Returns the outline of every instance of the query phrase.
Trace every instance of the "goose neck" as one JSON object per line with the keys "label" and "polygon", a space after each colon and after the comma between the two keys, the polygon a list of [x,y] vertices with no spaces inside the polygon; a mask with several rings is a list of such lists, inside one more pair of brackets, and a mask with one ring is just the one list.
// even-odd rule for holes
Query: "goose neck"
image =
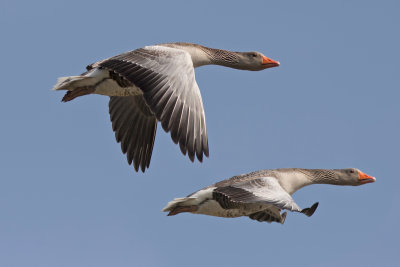
{"label": "goose neck", "polygon": [[290,195],[305,186],[313,184],[314,182],[307,173],[297,171],[293,169],[278,169],[276,173],[276,176],[279,182],[283,189],[289,193]]}
{"label": "goose neck", "polygon": [[194,68],[206,65],[218,65],[232,68],[236,68],[239,62],[239,57],[236,52],[229,51],[220,49],[216,49],[203,46],[199,45],[194,45],[190,46],[186,45],[181,48],[190,53],[192,60]]}
{"label": "goose neck", "polygon": [[204,54],[205,53],[206,53],[210,61],[209,65],[210,64],[217,65],[233,68],[238,68],[239,61],[239,57],[236,52],[229,51],[225,50],[211,48],[203,47]]}

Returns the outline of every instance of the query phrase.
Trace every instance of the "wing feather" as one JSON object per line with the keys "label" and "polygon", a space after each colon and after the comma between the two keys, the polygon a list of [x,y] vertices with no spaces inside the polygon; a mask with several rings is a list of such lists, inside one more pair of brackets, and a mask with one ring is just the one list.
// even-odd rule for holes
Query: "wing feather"
{"label": "wing feather", "polygon": [[281,187],[279,183],[275,178],[271,177],[263,177],[247,181],[235,183],[227,186],[219,187],[215,190],[220,193],[225,194],[231,201],[245,203],[260,203],[273,205],[281,209],[288,209],[286,210],[301,212],[301,210],[288,193]]}
{"label": "wing feather", "polygon": [[127,154],[127,158],[128,164],[132,164],[137,172],[139,168],[144,172],[146,167],[149,167],[152,152],[153,148],[157,125],[156,117],[154,116],[141,95],[124,97],[115,96],[110,97],[109,107],[110,117],[112,124],[112,128],[115,133],[117,142],[121,142],[121,148],[122,152]]}
{"label": "wing feather", "polygon": [[[149,46],[115,56],[92,65],[92,67],[98,67],[107,69],[123,77],[142,90],[144,99],[151,111],[161,123],[163,128],[167,132],[171,132],[171,137],[175,143],[179,143],[182,153],[186,155],[187,152],[190,158],[193,162],[195,155],[199,161],[202,161],[204,155],[208,156],[209,152],[204,110],[200,91],[196,82],[193,65],[190,54],[183,50],[162,46]],[[127,130],[120,125],[120,120],[126,120],[126,117],[116,115],[118,119],[111,115],[111,120],[115,119],[120,128],[119,129]],[[149,143],[152,138],[146,139],[138,137],[141,142]],[[144,156],[140,151],[136,158],[138,159]],[[119,132],[116,136],[118,141],[122,138]],[[144,147],[144,154],[148,153],[148,149]],[[118,108],[112,110],[118,113],[123,110],[117,112]]]}

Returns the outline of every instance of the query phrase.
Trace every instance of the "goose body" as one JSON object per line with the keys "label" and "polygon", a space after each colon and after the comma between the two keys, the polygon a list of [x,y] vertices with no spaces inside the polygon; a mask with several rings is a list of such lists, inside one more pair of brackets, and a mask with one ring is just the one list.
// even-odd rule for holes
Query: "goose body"
{"label": "goose body", "polygon": [[320,169],[309,169],[289,168],[287,169],[263,170],[233,177],[219,182],[195,192],[189,195],[185,198],[177,198],[170,202],[162,211],[169,212],[169,216],[184,212],[188,212],[228,218],[234,217],[247,216],[251,219],[259,221],[284,223],[287,213],[285,212],[281,213],[281,210],[287,210],[295,212],[299,212],[309,216],[313,215],[318,206],[318,202],[314,203],[311,207],[302,209],[296,204],[291,195],[302,187],[313,184],[351,185],[355,186],[367,183],[375,182],[375,178],[365,174],[357,169],[336,169],[332,170]]}
{"label": "goose body", "polygon": [[144,47],[103,60],[87,66],[87,71],[78,76],[60,77],[53,90],[68,90],[63,98],[64,102],[70,101],[77,97],[89,94],[97,94],[110,96],[109,109],[113,129],[115,133],[117,142],[121,142],[122,152],[127,154],[128,163],[133,165],[136,171],[140,168],[143,172],[149,167],[157,126],[159,120],[164,130],[171,133],[172,140],[180,145],[183,155],[187,154],[192,162],[196,156],[201,163],[203,155],[208,156],[209,152],[205,117],[202,100],[199,88],[195,80],[194,68],[205,65],[220,65],[232,68],[255,71],[278,66],[279,62],[270,59],[258,52],[233,52],[225,50],[215,49],[195,44],[185,43],[170,43]]}

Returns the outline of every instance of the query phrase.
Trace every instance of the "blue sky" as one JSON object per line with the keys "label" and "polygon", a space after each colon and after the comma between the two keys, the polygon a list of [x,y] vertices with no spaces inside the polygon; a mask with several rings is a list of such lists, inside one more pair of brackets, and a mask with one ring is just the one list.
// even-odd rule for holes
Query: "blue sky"
{"label": "blue sky", "polygon": [[[246,1],[242,3],[206,1],[17,1],[1,0],[0,5],[1,58],[0,139],[0,266],[204,266],[209,263],[213,266],[273,265],[280,266],[394,266],[398,259],[400,231],[399,202],[400,98],[399,47],[400,5],[398,1],[272,1]],[[135,173],[115,141],[108,115],[108,97],[90,96],[61,104],[62,93],[50,91],[58,76],[77,75],[83,71],[86,65],[110,56],[147,45],[177,41],[194,42],[211,47],[241,51],[259,51],[281,63],[281,67],[258,72],[241,71],[215,66],[202,67],[196,70],[196,78],[202,93],[209,137],[210,157],[202,163],[191,163],[159,126],[150,168],[145,174]],[[259,223],[246,218],[228,219],[188,214],[169,217],[160,211],[173,197],[181,197],[217,181],[255,170],[282,167],[324,168],[355,167],[377,178],[377,182],[360,187],[310,186],[296,193],[293,198],[303,208],[319,200],[320,206],[312,218],[290,212],[284,225]]]}

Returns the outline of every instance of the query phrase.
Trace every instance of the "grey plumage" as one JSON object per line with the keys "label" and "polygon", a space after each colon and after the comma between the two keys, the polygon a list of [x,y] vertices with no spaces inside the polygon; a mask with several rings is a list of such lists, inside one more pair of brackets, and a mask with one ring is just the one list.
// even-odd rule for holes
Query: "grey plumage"
{"label": "grey plumage", "polygon": [[[184,43],[172,43],[144,47],[103,60],[87,66],[87,71],[79,76],[61,77],[53,90],[68,90],[63,99],[65,102],[86,94],[100,94],[110,96],[110,115],[117,141],[121,143],[122,152],[127,154],[128,163],[133,164],[136,171],[140,168],[143,172],[149,165],[152,152],[156,128],[155,123],[160,120],[163,129],[171,134],[173,142],[178,144],[183,154],[187,154],[192,162],[196,157],[201,163],[204,155],[208,157],[209,151],[205,115],[200,91],[196,82],[194,68],[205,65],[212,64],[221,65],[237,69],[258,70],[279,66],[279,62],[269,59],[257,52],[234,52],[210,48],[194,44]],[[124,101],[120,97],[129,97]],[[130,102],[133,107],[128,107]]]}
{"label": "grey plumage", "polygon": [[169,215],[175,215],[182,212],[188,212],[229,218],[234,217],[247,216],[251,219],[263,222],[273,222],[284,223],[287,213],[280,211],[285,210],[302,213],[309,217],[313,215],[318,206],[318,201],[310,207],[302,209],[296,204],[291,195],[299,189],[305,186],[313,184],[351,185],[355,186],[364,184],[374,182],[375,178],[367,175],[356,169],[333,169],[335,170],[287,168],[285,169],[263,170],[237,176],[221,181],[197,191],[189,195],[185,198],[177,198],[170,202],[162,211],[169,211]]}
{"label": "grey plumage", "polygon": [[139,168],[143,171],[149,167],[157,126],[157,121],[151,111],[146,104],[141,96],[127,96],[129,97],[111,96],[109,103],[109,108],[110,118],[112,122],[112,126],[117,142],[121,142],[121,146],[122,152],[127,154],[128,164],[132,164],[137,172]]}
{"label": "grey plumage", "polygon": [[[140,50],[136,58],[136,50],[128,54],[109,59],[99,64],[100,67],[109,69],[125,78],[140,88],[143,92],[143,96],[151,110],[153,110],[156,118],[160,121],[163,128],[166,132],[171,131],[171,136],[174,142],[180,144],[181,150],[185,155],[188,151],[189,157],[193,162],[195,153],[201,162],[203,153],[207,156],[209,155],[207,136],[205,128],[205,118],[201,99],[193,97],[184,98],[191,102],[187,104],[179,97],[179,89],[188,90],[186,83],[180,79],[178,75],[174,76],[167,76],[142,66],[139,63],[145,64],[146,61],[142,62]],[[186,76],[191,77],[194,82],[194,72],[189,72]],[[138,63],[131,63],[135,59]],[[194,110],[189,108],[194,106]],[[204,136],[201,138],[197,137]]]}

